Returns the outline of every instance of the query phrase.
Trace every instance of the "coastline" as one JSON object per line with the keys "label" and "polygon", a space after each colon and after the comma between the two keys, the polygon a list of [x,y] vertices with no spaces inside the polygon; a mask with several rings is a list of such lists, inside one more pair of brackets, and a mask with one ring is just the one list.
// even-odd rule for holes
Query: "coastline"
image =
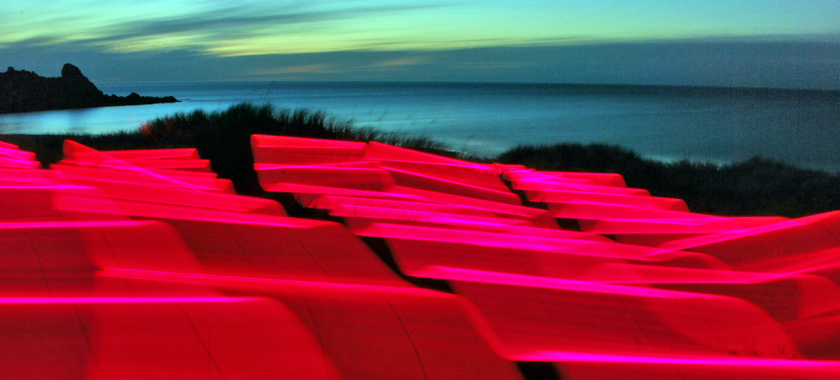
{"label": "coastline", "polygon": [[180,102],[173,96],[156,97],[144,96],[132,92],[127,96],[106,95],[84,76],[79,68],[68,63],[63,66],[60,77],[43,77],[31,71],[19,70],[9,67],[6,72],[0,74],[0,91],[3,95],[0,99],[0,114],[16,114],[43,111],[83,109],[114,106],[143,105]]}
{"label": "coastline", "polygon": [[35,152],[44,167],[62,159],[61,146],[64,139],[70,139],[99,150],[122,150],[193,147],[209,160],[221,178],[231,179],[240,194],[259,196],[248,141],[250,134],[267,134],[361,141],[376,141],[475,161],[520,164],[539,170],[619,173],[624,176],[628,186],[650,190],[652,195],[684,199],[693,212],[733,216],[750,216],[771,215],[798,217],[840,209],[840,174],[802,168],[760,157],[723,165],[685,160],[665,162],[644,158],[631,150],[617,145],[568,143],[538,146],[522,145],[492,157],[460,155],[444,144],[426,137],[354,127],[352,122],[339,122],[320,112],[277,110],[268,105],[262,106],[239,104],[222,111],[209,113],[202,111],[167,116],[145,123],[145,130],[96,135],[88,134],[0,134],[0,141],[19,145],[21,149]]}
{"label": "coastline", "polygon": [[72,110],[81,110],[114,107],[127,107],[149,105],[157,104],[178,103],[182,102],[172,97],[168,97],[174,100],[166,100],[166,98],[146,97],[142,97],[140,98],[162,99],[160,100],[150,100],[146,102],[119,104],[112,104],[92,106],[65,108],[39,109],[35,109],[23,111],[9,112],[4,112],[0,111],[0,115],[18,115],[42,112]]}
{"label": "coastline", "polygon": [[200,109],[212,112],[243,102],[274,105],[278,108],[324,110],[338,119],[353,120],[355,125],[408,135],[429,135],[456,149],[480,156],[492,157],[520,144],[567,142],[615,144],[631,149],[645,157],[675,161],[686,159],[724,163],[740,162],[759,155],[806,168],[840,172],[840,160],[836,148],[840,142],[840,108],[837,100],[829,101],[822,98],[799,97],[771,100],[766,97],[680,96],[667,91],[659,95],[614,93],[607,89],[587,87],[564,91],[538,89],[530,85],[449,84],[445,86],[368,83],[334,83],[314,85],[307,83],[235,83],[220,85],[190,84],[100,86],[104,92],[126,95],[133,91],[152,96],[174,95],[182,102],[125,108],[113,107],[0,115],[0,129],[5,133],[40,134],[74,132],[96,134],[135,129],[145,121]]}

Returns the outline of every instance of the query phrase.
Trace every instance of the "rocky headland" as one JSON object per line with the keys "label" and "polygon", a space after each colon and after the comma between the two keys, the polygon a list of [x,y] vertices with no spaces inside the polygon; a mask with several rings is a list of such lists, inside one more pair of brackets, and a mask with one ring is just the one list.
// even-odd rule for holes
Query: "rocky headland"
{"label": "rocky headland", "polygon": [[16,70],[10,66],[5,73],[0,73],[0,114],[53,110],[117,106],[140,105],[179,102],[173,96],[161,97],[153,97],[141,96],[135,93],[123,97],[114,95],[106,95],[101,91],[75,66],[68,63],[62,67],[61,77],[43,77],[33,72],[22,70]]}

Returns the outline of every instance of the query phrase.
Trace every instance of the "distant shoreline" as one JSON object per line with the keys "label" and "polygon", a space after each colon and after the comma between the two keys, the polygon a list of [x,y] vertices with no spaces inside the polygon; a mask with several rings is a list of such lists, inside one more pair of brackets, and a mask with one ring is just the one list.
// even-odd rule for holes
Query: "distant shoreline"
{"label": "distant shoreline", "polygon": [[520,82],[478,81],[424,81],[384,80],[378,81],[346,80],[265,80],[259,81],[233,80],[231,81],[212,81],[158,82],[124,82],[104,83],[103,86],[150,85],[216,85],[247,84],[276,84],[299,85],[314,84],[323,85],[334,84],[349,85],[356,84],[360,85],[405,86],[421,85],[438,86],[510,86],[581,89],[589,88],[612,92],[622,89],[626,92],[643,94],[654,93],[671,93],[678,92],[707,95],[717,93],[725,93],[749,95],[784,94],[792,95],[797,94],[807,94],[821,96],[827,96],[840,98],[840,90],[757,87],[740,87],[655,84],[620,84],[596,83]]}
{"label": "distant shoreline", "polygon": [[[687,159],[704,162],[726,163],[739,162],[758,155],[812,169],[840,172],[840,158],[836,153],[840,138],[840,97],[822,92],[790,92],[780,96],[748,95],[742,96],[723,91],[710,96],[699,94],[676,95],[670,87],[621,87],[613,91],[609,86],[533,85],[503,85],[443,83],[432,84],[352,82],[229,82],[212,84],[100,85],[102,91],[124,96],[133,91],[152,96],[175,95],[183,102],[128,108],[103,108],[0,115],[0,130],[5,133],[37,134],[74,132],[96,134],[138,128],[142,122],[177,113],[203,109],[212,112],[245,101],[255,104],[273,104],[280,108],[323,110],[340,119],[353,121],[357,125],[410,134],[424,134],[478,156],[494,156],[517,145],[559,142],[599,142],[624,146],[645,157],[668,161]],[[653,95],[638,94],[643,91],[659,92]]]}
{"label": "distant shoreline", "polygon": [[174,96],[158,97],[141,96],[133,92],[127,96],[106,95],[84,76],[76,66],[68,63],[63,66],[61,77],[43,77],[33,72],[23,70],[19,70],[9,67],[5,73],[0,73],[0,114],[15,114],[44,111],[81,109],[118,106],[143,105],[180,102]]}
{"label": "distant shoreline", "polygon": [[177,100],[173,101],[159,101],[146,103],[126,104],[113,104],[94,106],[89,106],[73,108],[40,109],[23,111],[17,112],[4,112],[0,111],[0,115],[17,115],[35,113],[40,112],[63,111],[83,110],[90,109],[102,108],[115,107],[128,107],[148,105],[158,104],[175,103],[180,103],[182,100]]}

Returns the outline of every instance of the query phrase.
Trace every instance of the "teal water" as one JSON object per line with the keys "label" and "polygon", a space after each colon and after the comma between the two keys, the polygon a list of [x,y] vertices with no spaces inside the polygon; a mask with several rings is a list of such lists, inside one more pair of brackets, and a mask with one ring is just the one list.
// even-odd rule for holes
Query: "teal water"
{"label": "teal water", "polygon": [[270,103],[280,108],[306,108],[325,111],[339,119],[352,119],[357,126],[368,126],[387,131],[426,135],[449,144],[452,148],[480,155],[493,155],[517,145],[563,142],[601,142],[625,146],[647,157],[665,160],[689,159],[722,163],[741,160],[758,155],[809,168],[840,171],[840,92],[746,91],[668,87],[512,84],[314,82],[281,82],[277,83],[200,83],[99,85],[106,94],[128,95],[132,91],[148,96],[176,96],[182,103],[33,113],[0,116],[0,132],[34,134],[72,132],[97,133],[137,129],[144,121],[178,112],[187,112],[200,108],[210,111],[222,109],[239,102]]}

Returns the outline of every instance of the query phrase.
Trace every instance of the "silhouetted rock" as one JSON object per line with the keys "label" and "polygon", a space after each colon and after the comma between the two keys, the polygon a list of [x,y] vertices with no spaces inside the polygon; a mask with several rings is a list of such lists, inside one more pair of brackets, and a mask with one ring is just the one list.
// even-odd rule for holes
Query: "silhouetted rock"
{"label": "silhouetted rock", "polygon": [[161,98],[155,97],[146,97],[133,93],[127,97],[109,96],[104,94],[89,80],[84,76],[79,68],[69,63],[63,66],[61,76],[57,78],[40,76],[35,73],[24,70],[16,70],[12,67],[8,68],[6,73],[0,73],[0,113],[10,113],[112,106],[138,105],[179,102],[171,96]]}
{"label": "silhouetted rock", "polygon": [[68,63],[63,66],[61,74],[62,78],[84,78],[84,77],[79,68],[69,63]]}

